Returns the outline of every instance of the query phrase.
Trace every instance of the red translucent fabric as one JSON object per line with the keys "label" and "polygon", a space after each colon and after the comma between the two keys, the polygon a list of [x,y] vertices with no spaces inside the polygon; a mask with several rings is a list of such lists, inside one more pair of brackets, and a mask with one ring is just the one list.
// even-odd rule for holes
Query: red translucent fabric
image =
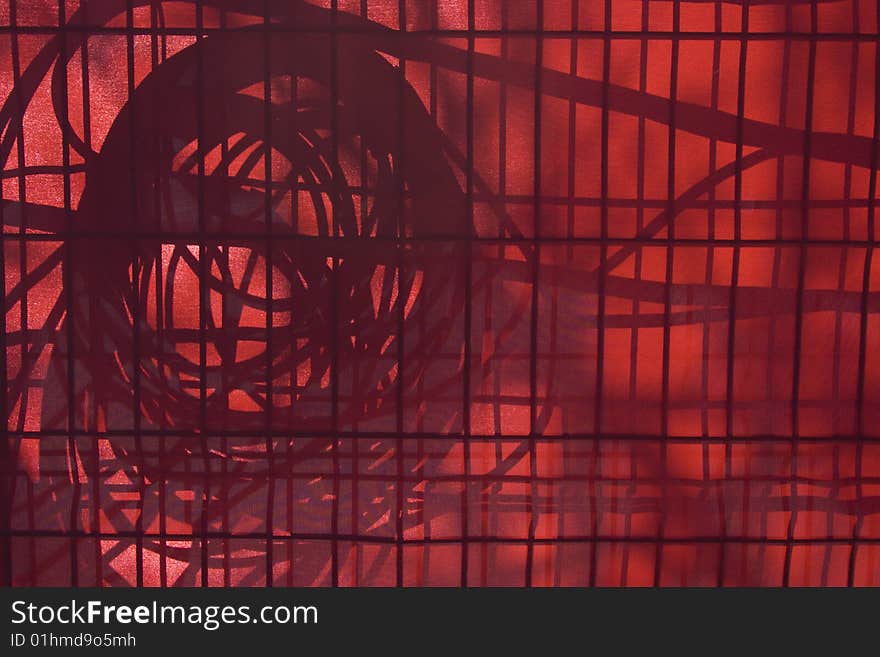
{"label": "red translucent fabric", "polygon": [[501,0],[190,0],[0,0],[0,131],[4,362],[0,579],[7,585],[187,586],[340,585],[880,585],[880,296],[876,213],[878,153],[878,5],[862,0],[679,2],[640,0],[505,2]]}

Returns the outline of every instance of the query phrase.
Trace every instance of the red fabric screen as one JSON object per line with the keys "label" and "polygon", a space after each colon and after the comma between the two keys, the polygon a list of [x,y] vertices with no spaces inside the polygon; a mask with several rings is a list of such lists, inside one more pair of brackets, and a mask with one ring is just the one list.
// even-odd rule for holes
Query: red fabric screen
{"label": "red fabric screen", "polygon": [[2,582],[15,585],[880,585],[880,385],[877,241],[878,5],[865,0],[718,2],[703,1],[301,0],[0,0],[0,129],[4,363]]}

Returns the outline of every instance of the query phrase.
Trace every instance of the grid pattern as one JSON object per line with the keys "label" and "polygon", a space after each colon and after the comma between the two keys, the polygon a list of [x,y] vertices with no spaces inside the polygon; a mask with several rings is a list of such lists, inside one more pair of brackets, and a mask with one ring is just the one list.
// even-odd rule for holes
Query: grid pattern
{"label": "grid pattern", "polygon": [[0,129],[4,363],[0,580],[5,585],[105,586],[468,585],[879,585],[880,575],[880,363],[873,356],[880,326],[880,272],[875,257],[879,115],[878,3],[860,0],[673,2],[638,0],[507,2],[503,0],[102,0],[0,0]]}

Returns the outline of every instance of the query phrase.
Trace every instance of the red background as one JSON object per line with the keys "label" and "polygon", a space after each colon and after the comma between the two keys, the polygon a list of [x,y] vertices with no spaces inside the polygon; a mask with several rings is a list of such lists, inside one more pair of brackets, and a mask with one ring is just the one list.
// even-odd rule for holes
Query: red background
{"label": "red background", "polygon": [[0,0],[0,67],[4,316],[3,582],[15,585],[880,585],[880,363],[877,358],[880,271],[876,261],[878,6],[863,0],[729,2],[440,0],[305,2],[214,0],[196,2]]}

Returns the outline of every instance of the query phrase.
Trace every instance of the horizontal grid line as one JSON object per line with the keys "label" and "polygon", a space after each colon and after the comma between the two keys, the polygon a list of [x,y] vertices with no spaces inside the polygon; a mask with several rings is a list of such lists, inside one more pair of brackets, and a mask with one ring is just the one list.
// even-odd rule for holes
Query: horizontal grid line
{"label": "horizontal grid line", "polygon": [[[624,477],[580,475],[567,474],[562,476],[542,475],[485,474],[419,475],[374,474],[362,472],[344,472],[333,476],[341,481],[356,483],[360,481],[375,483],[420,483],[426,481],[432,484],[443,483],[484,484],[489,483],[527,483],[532,481],[555,488],[563,488],[567,485],[593,482],[615,487],[636,485],[645,486],[668,484],[693,488],[717,489],[718,485],[767,484],[786,486],[792,481],[818,488],[856,487],[859,481],[872,485],[880,484],[880,477],[860,477],[819,478],[804,476],[756,476],[752,474],[711,478],[663,477],[642,477],[635,479]],[[329,476],[329,471],[286,470],[281,466],[270,472],[256,470],[208,471],[188,471],[160,466],[150,469],[161,475],[164,480],[187,485],[197,484],[202,479],[258,482],[270,477],[273,482],[306,481]],[[122,493],[136,492],[138,483],[119,484],[108,481],[118,472],[131,472],[131,467],[118,470],[105,470],[97,476],[103,486],[111,492]],[[69,475],[67,471],[46,469],[40,476],[56,477]],[[244,468],[256,462],[255,458],[243,461],[232,456],[228,461]],[[201,459],[202,455],[190,454],[184,463],[188,465]],[[842,508],[837,510],[819,509],[820,511],[841,514],[855,513]],[[587,452],[580,454],[568,454],[570,458],[584,460],[591,455]],[[857,506],[853,501],[829,498],[841,505]],[[339,458],[354,461],[354,454],[341,453]],[[404,459],[417,459],[417,453],[404,453]],[[146,453],[143,458],[158,459],[164,458]],[[28,472],[16,471],[17,477],[28,477]],[[439,459],[444,457],[439,454],[429,454]],[[172,459],[174,454],[168,453],[165,458]],[[317,461],[319,457],[311,457],[309,461]],[[753,495],[749,499],[762,499]],[[880,509],[872,513],[880,514]],[[83,496],[84,501],[91,498]]]}
{"label": "horizontal grid line", "polygon": [[200,36],[221,33],[291,33],[322,36],[331,34],[388,38],[420,38],[429,37],[452,38],[514,38],[571,39],[575,38],[677,41],[698,40],[724,41],[757,40],[775,40],[867,42],[880,40],[878,33],[863,32],[851,33],[846,32],[768,31],[763,32],[679,30],[610,30],[582,29],[576,30],[554,29],[455,29],[422,29],[394,30],[380,26],[327,25],[299,26],[278,24],[217,27],[129,27],[68,23],[63,27],[47,25],[0,25],[0,33],[40,34],[49,35],[67,32],[96,34],[150,36]]}
{"label": "horizontal grid line", "polygon": [[[443,544],[500,543],[526,545],[531,542],[542,544],[569,543],[622,543],[655,544],[659,541],[657,536],[565,536],[525,538],[471,535],[460,537],[399,538],[392,536],[368,536],[356,534],[297,533],[293,534],[271,534],[271,540],[288,541],[344,541],[389,544]],[[213,532],[189,534],[166,533],[162,534],[121,531],[117,533],[96,533],[77,530],[64,532],[49,530],[29,530],[25,533],[15,529],[8,531],[0,531],[0,535],[9,535],[13,537],[76,538],[91,538],[99,540],[118,540],[122,538],[142,538],[163,541],[223,540],[266,540],[267,534],[263,532],[253,532],[238,534],[227,532]],[[802,545],[827,544],[853,545],[854,538],[829,536],[805,538],[780,538],[737,536],[690,536],[686,537],[664,536],[662,544],[717,544],[730,543],[735,544],[750,543],[785,546],[789,544]],[[867,544],[880,544],[880,537],[861,537],[856,541]]]}
{"label": "horizontal grid line", "polygon": [[[277,232],[277,224],[272,233],[272,239],[279,242],[296,241],[329,245],[375,243],[394,245],[472,243],[495,244],[605,244],[609,245],[628,244],[666,246],[708,246],[729,247],[742,246],[773,247],[802,246],[855,247],[866,248],[880,245],[880,235],[877,239],[777,238],[699,238],[677,237],[670,239],[664,236],[645,237],[551,236],[543,234],[539,237],[519,236],[423,236],[409,237],[379,236],[344,236],[327,237]],[[126,240],[159,241],[170,244],[178,243],[222,245],[229,243],[266,241],[266,232],[254,232],[240,233],[226,232],[214,234],[209,230],[204,233],[176,232],[119,233],[82,231],[62,233],[5,233],[4,241],[62,242],[68,240]]]}
{"label": "horizontal grid line", "polygon": [[[415,440],[465,440],[494,442],[501,441],[519,441],[533,439],[540,441],[588,440],[607,441],[669,441],[673,442],[723,444],[730,442],[741,443],[761,443],[766,442],[791,443],[791,436],[756,435],[752,436],[704,436],[629,434],[560,433],[555,435],[541,434],[510,434],[498,435],[473,433],[468,435],[461,433],[407,432],[400,434],[390,431],[323,431],[317,430],[301,431],[279,430],[212,430],[204,434],[194,430],[141,428],[139,432],[141,436],[172,437],[230,437],[262,439],[268,436],[276,438],[354,439],[385,439],[392,440],[398,437]],[[860,436],[848,434],[819,436],[801,435],[797,439],[802,442],[880,442],[880,435],[866,435]],[[2,433],[13,437],[32,438],[50,438],[67,437],[70,433],[66,430],[19,431],[8,429]],[[133,430],[119,430],[99,431],[73,430],[76,436],[86,436],[114,438],[134,437]]]}

